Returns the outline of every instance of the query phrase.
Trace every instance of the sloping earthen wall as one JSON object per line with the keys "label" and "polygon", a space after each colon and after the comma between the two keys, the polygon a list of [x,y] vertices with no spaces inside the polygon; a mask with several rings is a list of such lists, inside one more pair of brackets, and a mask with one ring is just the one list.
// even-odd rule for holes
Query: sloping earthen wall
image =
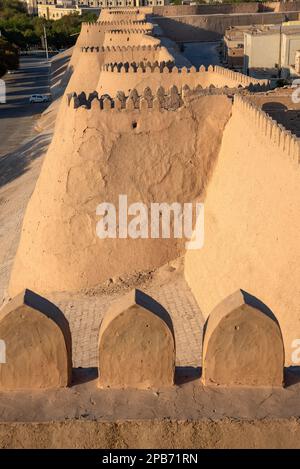
{"label": "sloping earthen wall", "polygon": [[91,109],[65,105],[57,120],[54,136],[24,218],[22,233],[10,283],[10,295],[20,291],[26,286],[40,292],[59,290],[73,291],[93,286],[112,277],[158,267],[183,252],[183,241],[178,239],[99,239],[96,234],[96,225],[100,218],[96,213],[97,205],[103,202],[113,203],[118,208],[118,194],[128,194],[128,204],[135,202],[182,202],[191,202],[200,196],[210,174],[213,163],[219,151],[223,130],[231,111],[231,100],[224,96],[204,96],[174,111],[152,109],[118,110],[117,109],[101,110],[99,102],[93,101]]}
{"label": "sloping earthen wall", "polygon": [[288,20],[299,20],[299,12],[290,12],[280,13],[266,12],[264,13],[250,13],[229,15],[227,14],[178,16],[174,17],[166,16],[155,17],[155,21],[162,29],[165,35],[171,39],[178,42],[183,42],[214,41],[221,40],[227,28],[234,26],[242,26],[256,24],[278,24]]}

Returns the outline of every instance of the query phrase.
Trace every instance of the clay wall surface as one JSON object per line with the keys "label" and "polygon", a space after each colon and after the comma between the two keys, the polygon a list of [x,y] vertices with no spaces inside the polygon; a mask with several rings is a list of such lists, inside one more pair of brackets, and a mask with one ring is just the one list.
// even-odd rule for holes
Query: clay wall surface
{"label": "clay wall surface", "polygon": [[[67,93],[72,92],[80,93],[83,89],[87,94],[98,89],[99,80],[103,69],[103,65],[107,63],[117,63],[121,62],[128,63],[133,63],[148,62],[152,63],[173,62],[174,58],[165,47],[157,46],[132,46],[122,47],[83,47],[78,55],[76,66],[68,85],[67,89]],[[113,83],[119,84],[119,81],[111,76],[112,84],[105,92],[109,93],[116,88]],[[122,89],[126,90],[123,82],[117,90]],[[135,88],[132,85],[130,89]]]}
{"label": "clay wall surface", "polygon": [[82,52],[100,54],[104,55],[106,64],[131,63],[149,62],[153,63],[158,62],[158,63],[165,62],[174,61],[174,58],[171,54],[166,47],[157,45],[158,46],[122,46],[102,48],[86,47],[82,49]]}
{"label": "clay wall surface", "polygon": [[[160,46],[160,40],[149,35],[144,30],[140,28],[140,23],[135,24],[131,21],[122,21],[122,28],[116,29],[120,23],[119,21],[110,22],[102,21],[97,23],[83,23],[80,34],[73,51],[72,57],[68,66],[67,74],[70,78],[67,89],[67,92],[73,91],[78,93],[84,89],[87,92],[92,92],[97,88],[97,84],[99,80],[101,66],[105,63],[105,51],[109,49],[123,47],[156,46]],[[159,54],[160,57],[168,57],[167,60],[172,60],[171,56],[164,47]],[[87,53],[83,54],[82,51],[89,50],[93,47],[94,54]],[[102,53],[97,53],[98,49]]]}
{"label": "clay wall surface", "polygon": [[57,119],[54,136],[24,218],[22,234],[10,283],[10,293],[19,292],[25,286],[36,291],[75,290],[91,287],[112,277],[128,273],[141,271],[162,265],[183,252],[183,239],[99,239],[96,234],[96,225],[100,218],[96,213],[96,207],[103,202],[112,202],[118,207],[118,194],[128,194],[128,204],[135,202],[191,202],[200,196],[206,183],[221,143],[223,130],[231,111],[231,100],[224,96],[204,96],[174,111],[151,109],[116,110],[118,109],[100,110],[99,102],[95,101],[90,110],[83,106],[75,108],[65,102]]}
{"label": "clay wall surface", "polygon": [[214,448],[223,449],[244,448],[259,449],[273,448],[284,449],[299,448],[300,432],[300,424],[299,419],[293,417],[287,418],[242,419],[224,417],[223,419],[207,418],[195,418],[194,416],[187,419],[140,419],[105,419],[94,420],[69,418],[59,421],[31,422],[0,422],[0,445],[4,448],[21,449],[25,447],[35,449],[64,448],[88,448],[99,450],[99,447],[108,449],[149,448],[170,448],[171,453],[177,448],[196,449],[202,448],[206,450]]}
{"label": "clay wall surface", "polygon": [[205,201],[205,237],[204,246],[201,250],[187,252],[185,262],[185,276],[206,318],[218,303],[239,288],[257,297],[271,309],[276,316],[281,326],[286,352],[286,364],[291,364],[292,341],[300,336],[299,308],[300,294],[299,284],[300,274],[300,264],[298,244],[300,225],[299,213],[300,203],[299,187],[300,181],[299,162],[300,152],[299,141],[270,118],[264,112],[236,96],[232,116],[225,129],[221,148],[215,169],[207,190]]}
{"label": "clay wall surface", "polygon": [[104,21],[93,23],[83,23],[81,28],[81,32],[78,38],[76,45],[79,46],[102,46],[103,39],[105,34],[105,32],[112,31],[120,32],[124,30],[129,31],[133,31],[135,30],[141,33],[151,32],[153,27],[151,23],[147,23],[142,21],[116,21],[108,22]]}
{"label": "clay wall surface", "polygon": [[87,53],[79,52],[77,56],[76,65],[69,81],[67,88],[67,92],[80,92],[84,88],[86,92],[91,92],[96,89],[101,71],[101,67],[105,60],[105,55],[100,53]]}
{"label": "clay wall surface", "polygon": [[[103,45],[105,47],[118,46],[122,46],[126,45],[129,46],[156,45],[160,45],[160,39],[154,37],[146,34],[141,30],[136,29],[134,30],[112,31],[107,31],[104,36]],[[91,41],[88,45],[93,44]]]}

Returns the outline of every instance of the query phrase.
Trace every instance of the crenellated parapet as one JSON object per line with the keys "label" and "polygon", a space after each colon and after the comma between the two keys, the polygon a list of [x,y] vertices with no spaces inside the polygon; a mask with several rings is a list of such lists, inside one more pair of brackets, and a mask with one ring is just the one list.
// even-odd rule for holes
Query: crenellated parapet
{"label": "crenellated parapet", "polygon": [[138,9],[132,9],[134,8],[128,9],[123,8],[121,9],[112,9],[114,8],[105,11],[105,13],[109,15],[124,16],[128,15],[133,16],[140,14],[141,14],[141,11]]}
{"label": "crenellated parapet", "polygon": [[[163,68],[155,66],[146,70],[145,64],[139,64],[135,67],[128,67],[123,64],[119,63],[116,67],[115,64],[104,64],[102,68],[105,71],[124,73],[143,73],[147,72],[152,73],[168,73],[184,75],[202,73],[215,73],[221,75],[226,79],[229,79],[240,83],[246,86],[253,85],[269,85],[269,81],[265,79],[257,79],[248,76],[241,73],[232,71],[222,67],[210,65],[206,67],[207,66],[202,65],[198,68],[192,66],[189,68],[185,67],[179,68],[173,64]],[[143,47],[147,50],[148,45]]]}
{"label": "crenellated parapet", "polygon": [[104,26],[109,25],[129,25],[131,26],[133,24],[143,25],[147,25],[152,26],[152,24],[147,22],[146,20],[141,19],[137,19],[131,18],[133,19],[128,19],[108,20],[92,22],[84,22],[84,24],[90,24],[88,25],[95,24]]}
{"label": "crenellated parapet", "polygon": [[105,9],[101,9],[100,15],[98,19],[98,21],[108,21],[125,20],[129,19],[130,20],[145,20],[146,18],[146,14],[137,9],[125,9],[127,10],[120,9],[110,10],[112,9],[103,8]]}
{"label": "crenellated parapet", "polygon": [[113,99],[108,95],[99,96],[96,91],[87,96],[85,92],[79,94],[71,93],[67,95],[67,106],[72,109],[76,109],[82,107],[92,110],[114,110],[118,111],[125,110],[129,111],[138,110],[142,111],[147,109],[173,111],[184,105],[184,101],[181,93],[176,86],[172,86],[167,90],[160,86],[154,93],[149,87],[145,88],[142,93],[138,93],[136,89],[131,90],[131,91],[127,97],[123,91],[119,91]]}
{"label": "crenellated parapet", "polygon": [[109,72],[128,73],[151,73],[157,71],[160,73],[169,73],[174,65],[174,61],[153,61],[155,62],[147,61],[141,61],[137,63],[133,61],[129,61],[122,63],[106,63],[101,66],[101,71]]}
{"label": "crenellated parapet", "polygon": [[257,135],[263,136],[276,146],[294,162],[299,165],[300,161],[300,139],[284,128],[283,126],[273,119],[260,108],[251,102],[245,97],[235,95],[234,100],[234,109],[239,111],[254,124],[257,129]]}
{"label": "crenellated parapet", "polygon": [[86,22],[82,22],[82,28],[88,29],[91,28],[98,29],[96,28],[101,28],[105,30],[108,29],[125,29],[129,30],[134,29],[140,29],[150,31],[152,31],[153,27],[152,23],[150,23],[144,20],[139,20],[129,19],[131,20],[109,21]]}
{"label": "crenellated parapet", "polygon": [[154,44],[155,45],[141,45],[133,46],[135,45],[123,46],[95,46],[91,45],[89,46],[82,46],[81,49],[82,52],[124,52],[145,51],[143,52],[151,51],[155,51],[159,52],[167,49],[163,46]]}
{"label": "crenellated parapet", "polygon": [[152,29],[144,29],[134,25],[130,28],[124,28],[124,29],[116,27],[107,31],[107,34],[123,35],[134,34],[144,34],[151,33]]}
{"label": "crenellated parapet", "polygon": [[235,81],[240,81],[241,83],[246,85],[247,87],[253,85],[261,85],[269,86],[269,80],[265,79],[257,79],[243,74],[239,72],[236,72],[226,68],[217,65],[213,67],[214,72],[219,74],[227,78],[237,80]]}
{"label": "crenellated parapet", "polygon": [[[101,94],[96,91],[89,93],[83,91],[80,93],[68,93],[66,97],[67,106],[74,109],[81,107],[88,109],[100,109],[102,110],[117,109],[115,110],[156,108],[157,109],[174,110],[183,105],[192,99],[203,96],[227,95],[230,96],[238,94],[243,91],[239,88],[218,88],[211,86],[208,88],[203,88],[199,85],[192,89],[186,85],[180,88],[173,84],[171,87],[167,88],[160,86],[156,88],[145,87],[141,92],[134,88],[127,94],[123,91],[117,91],[115,95]],[[156,97],[160,103],[158,107],[154,102]],[[143,103],[143,99],[147,101],[147,106]],[[132,100],[134,104],[132,107]]]}

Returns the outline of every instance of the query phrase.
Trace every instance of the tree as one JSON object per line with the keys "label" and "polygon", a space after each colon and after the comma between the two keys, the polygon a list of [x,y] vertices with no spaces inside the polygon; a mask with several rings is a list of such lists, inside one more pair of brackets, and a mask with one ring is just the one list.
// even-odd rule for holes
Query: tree
{"label": "tree", "polygon": [[0,0],[0,30],[3,37],[11,43],[15,44],[22,49],[28,49],[34,47],[41,47],[41,38],[43,34],[43,27],[46,27],[48,39],[48,44],[49,48],[65,48],[74,45],[76,40],[76,36],[80,31],[81,25],[83,21],[95,21],[97,18],[95,14],[87,13],[81,16],[77,13],[65,16],[56,21],[46,19],[38,17],[33,17],[28,15],[22,3],[17,0]]}
{"label": "tree", "polygon": [[7,41],[0,37],[0,76],[2,76],[7,70],[11,69],[15,69],[19,67],[18,51],[16,47],[12,45]]}

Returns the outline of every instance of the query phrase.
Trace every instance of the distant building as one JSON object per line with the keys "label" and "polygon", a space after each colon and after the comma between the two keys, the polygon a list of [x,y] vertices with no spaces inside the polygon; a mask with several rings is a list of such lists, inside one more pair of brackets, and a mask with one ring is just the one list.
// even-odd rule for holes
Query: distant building
{"label": "distant building", "polygon": [[31,7],[32,12],[37,13],[41,17],[54,20],[59,19],[63,16],[70,14],[78,13],[80,15],[85,11],[93,12],[93,10],[98,14],[101,8],[131,7],[150,6],[161,6],[169,4],[169,0],[24,0],[27,4],[32,3],[35,5]]}
{"label": "distant building", "polygon": [[72,0],[68,1],[61,1],[57,0],[57,4],[43,3],[38,3],[38,16],[46,18],[48,20],[57,20],[67,15],[74,14],[82,15],[86,11],[99,15],[100,11],[100,8],[91,6],[81,5],[83,6],[73,5]]}
{"label": "distant building", "polygon": [[281,25],[264,26],[253,28],[245,32],[244,37],[244,72],[254,76],[261,76],[263,71],[270,74],[279,75],[283,77],[287,77],[295,66],[296,58],[296,53],[300,48],[300,22],[288,22]]}
{"label": "distant building", "polygon": [[295,72],[300,75],[300,50],[296,52],[295,61]]}
{"label": "distant building", "polygon": [[241,70],[243,69],[244,57],[244,33],[247,27],[243,26],[244,27],[232,27],[227,29],[224,36],[223,43],[223,60],[228,67]]}

